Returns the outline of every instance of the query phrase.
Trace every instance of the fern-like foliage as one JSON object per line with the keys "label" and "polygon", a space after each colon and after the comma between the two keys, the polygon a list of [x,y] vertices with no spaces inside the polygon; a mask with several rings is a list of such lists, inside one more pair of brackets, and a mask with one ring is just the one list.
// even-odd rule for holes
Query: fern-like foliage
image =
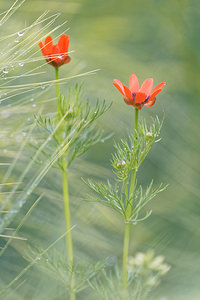
{"label": "fern-like foliage", "polygon": [[162,124],[157,117],[156,117],[152,125],[148,127],[144,119],[139,122],[139,126],[138,131],[133,134],[129,134],[128,139],[122,139],[120,144],[116,143],[114,144],[116,151],[112,156],[112,164],[114,173],[117,175],[119,181],[127,180],[132,170],[136,169],[137,170],[144,160],[150,151],[152,147],[155,142],[159,141],[159,136]]}
{"label": "fern-like foliage", "polygon": [[65,286],[70,293],[71,287],[71,276],[73,275],[76,283],[74,287],[74,293],[78,293],[84,290],[89,286],[88,282],[92,280],[104,269],[106,263],[100,262],[93,264],[92,263],[86,264],[88,263],[75,264],[71,266],[66,263],[66,258],[61,255],[61,253],[54,250],[50,252],[46,252],[45,254],[41,255],[43,252],[43,250],[36,248],[31,248],[24,258],[31,262],[37,256],[37,267],[43,269],[61,283]]}
{"label": "fern-like foliage", "polygon": [[[141,185],[137,188],[134,194],[131,198],[125,193],[123,191],[123,185],[117,184],[116,183],[113,187],[109,180],[107,184],[99,183],[93,180],[89,180],[85,183],[99,196],[89,200],[89,201],[98,202],[113,209],[123,216],[125,222],[132,223],[134,224],[141,221],[145,220],[151,213],[151,211],[147,212],[145,216],[140,217],[140,213],[142,209],[146,206],[148,202],[157,196],[158,194],[166,189],[167,185],[160,184],[160,186],[153,188],[153,179],[144,192]],[[131,205],[131,214],[127,217],[127,213],[129,208]]]}
{"label": "fern-like foliage", "polygon": [[[95,106],[91,107],[88,101],[84,101],[81,91],[81,87],[76,84],[75,87],[69,90],[67,98],[60,93],[58,101],[58,113],[45,116],[36,116],[37,121],[41,134],[41,140],[46,139],[48,142],[45,148],[41,151],[42,155],[37,162],[43,164],[46,158],[51,158],[52,154],[58,153],[64,149],[63,155],[58,159],[53,166],[62,169],[63,167],[62,159],[64,155],[66,159],[66,167],[69,167],[72,161],[87,151],[91,147],[101,140],[104,134],[102,130],[97,130],[94,123],[101,115],[107,111],[110,105],[106,105],[105,100],[101,103],[97,100]],[[40,148],[40,140],[38,140],[38,144],[32,146],[37,150]]]}
{"label": "fern-like foliage", "polygon": [[128,140],[122,139],[120,144],[115,143],[116,153],[112,155],[112,162],[113,171],[116,176],[116,181],[113,185],[108,179],[106,184],[97,182],[93,180],[89,180],[85,183],[99,196],[90,198],[90,201],[98,202],[113,209],[123,216],[126,223],[136,223],[145,219],[152,213],[149,211],[143,216],[140,215],[141,211],[147,204],[151,200],[157,196],[161,192],[165,190],[167,186],[161,184],[157,187],[153,187],[153,179],[145,190],[140,184],[138,187],[136,182],[135,184],[134,191],[131,190],[133,171],[136,175],[138,169],[146,157],[153,145],[157,140],[160,132],[161,124],[157,116],[152,125],[148,128],[145,121],[143,119],[139,124],[138,131],[129,135]]}

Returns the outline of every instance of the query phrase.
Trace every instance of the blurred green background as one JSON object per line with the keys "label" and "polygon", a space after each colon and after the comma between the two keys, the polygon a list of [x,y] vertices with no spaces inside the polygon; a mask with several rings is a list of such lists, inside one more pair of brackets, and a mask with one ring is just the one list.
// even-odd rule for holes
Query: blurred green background
{"label": "blurred green background", "polygon": [[[163,140],[156,144],[140,170],[138,180],[146,186],[153,178],[155,183],[169,183],[168,189],[148,205],[154,210],[149,219],[133,228],[130,255],[153,248],[156,254],[163,254],[172,268],[168,274],[154,291],[153,299],[166,300],[200,300],[200,228],[199,215],[200,211],[199,194],[199,143],[200,132],[199,128],[200,56],[199,32],[200,28],[200,1],[175,0],[127,0],[123,1],[117,0],[54,1],[50,0],[42,1],[27,0],[11,18],[0,29],[1,36],[14,32],[30,24],[46,10],[50,10],[50,15],[61,11],[61,16],[47,31],[67,20],[64,30],[69,28],[70,42],[70,50],[76,50],[70,55],[72,59],[70,64],[61,68],[61,76],[65,77],[95,69],[101,69],[95,75],[71,80],[61,86],[65,94],[69,85],[73,86],[75,82],[84,82],[84,94],[90,98],[91,103],[96,99],[106,99],[107,103],[113,102],[111,109],[98,121],[98,125],[108,133],[113,132],[117,141],[134,127],[134,110],[125,104],[121,96],[111,83],[114,78],[120,79],[124,84],[128,84],[129,75],[136,73],[140,82],[149,77],[153,77],[156,84],[166,80],[167,84],[152,108],[143,108],[141,113],[150,122],[152,116],[158,115],[161,119],[164,111],[165,119],[161,134]],[[71,168],[69,177],[72,208],[72,223],[78,226],[73,230],[76,258],[90,262],[108,259],[120,259],[122,253],[123,231],[123,223],[118,215],[99,205],[88,204],[83,201],[88,191],[87,187],[82,183],[81,178],[94,177],[100,179],[113,178],[110,166],[111,153],[114,151],[112,138],[94,147],[83,157],[74,162]],[[9,282],[27,263],[21,258],[29,243],[45,247],[64,231],[61,178],[56,170],[51,170],[34,191],[27,203],[12,223],[14,229],[29,206],[44,191],[44,196],[29,218],[21,231],[22,235],[28,238],[28,242],[13,242],[1,259],[1,287]],[[26,277],[15,293],[1,299],[62,299],[62,286],[35,267],[27,273]],[[20,126],[20,95],[12,99],[10,119],[2,114],[1,130],[18,126],[19,130],[24,131]],[[11,161],[20,145],[13,142],[9,134],[5,140],[1,139],[1,162]],[[24,100],[23,118],[31,117],[40,109],[40,101],[34,109],[30,108],[31,92]],[[21,171],[27,163],[29,156],[24,152],[24,157],[18,162],[12,174],[12,179],[16,181]],[[36,79],[43,81],[52,80],[54,75],[53,68],[47,64],[41,69],[45,72]],[[5,0],[0,2],[1,11],[7,9],[14,2]],[[55,97],[54,87],[41,97],[45,99]],[[77,299],[94,299],[87,290]],[[51,111],[55,108],[54,101],[50,101],[44,109]],[[0,168],[1,178],[6,170],[6,166]],[[26,63],[20,71],[27,70],[31,67]],[[25,180],[32,176],[30,171]],[[59,248],[64,249],[64,241]],[[33,51],[38,51],[37,44]],[[62,32],[62,28],[55,36]]]}

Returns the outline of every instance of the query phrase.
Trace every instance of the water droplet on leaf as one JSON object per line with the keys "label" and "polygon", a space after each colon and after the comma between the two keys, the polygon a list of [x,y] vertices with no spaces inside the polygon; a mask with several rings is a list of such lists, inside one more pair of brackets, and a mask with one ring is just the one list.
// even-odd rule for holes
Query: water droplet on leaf
{"label": "water droplet on leaf", "polygon": [[7,66],[3,69],[3,73],[6,74],[9,72],[9,68]]}
{"label": "water droplet on leaf", "polygon": [[26,30],[22,30],[18,32],[18,36],[20,36],[20,37],[24,35],[25,31]]}

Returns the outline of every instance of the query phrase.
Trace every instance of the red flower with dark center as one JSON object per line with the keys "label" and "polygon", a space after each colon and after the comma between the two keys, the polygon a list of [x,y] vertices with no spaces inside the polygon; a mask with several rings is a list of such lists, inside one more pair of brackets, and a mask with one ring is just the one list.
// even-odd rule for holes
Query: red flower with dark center
{"label": "red flower with dark center", "polygon": [[167,83],[163,82],[159,84],[152,90],[153,86],[153,78],[149,78],[145,80],[141,86],[141,88],[139,88],[139,82],[137,77],[134,73],[130,76],[129,83],[129,88],[121,83],[118,79],[114,79],[113,83],[115,86],[120,92],[124,97],[124,100],[126,104],[131,105],[139,109],[140,110],[143,106],[144,105],[148,107],[149,107],[155,104],[156,99],[155,95],[156,96],[160,91],[161,93],[163,86]]}
{"label": "red flower with dark center", "polygon": [[53,45],[53,41],[51,36],[49,36],[45,39],[45,43],[39,42],[39,45],[41,49],[41,51],[46,60],[48,64],[50,64],[56,68],[60,67],[61,65],[69,63],[71,59],[68,55],[69,40],[69,36],[68,36],[64,34],[62,35],[61,35],[57,44],[55,45]]}

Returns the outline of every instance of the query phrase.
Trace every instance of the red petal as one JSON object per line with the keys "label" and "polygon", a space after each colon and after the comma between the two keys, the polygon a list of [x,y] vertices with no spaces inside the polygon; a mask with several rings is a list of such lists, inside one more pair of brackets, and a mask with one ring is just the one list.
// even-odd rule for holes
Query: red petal
{"label": "red petal", "polygon": [[153,78],[149,78],[145,80],[142,85],[140,89],[140,92],[144,93],[146,96],[149,96],[153,87]]}
{"label": "red petal", "polygon": [[59,57],[60,51],[58,45],[56,44],[57,45],[53,45],[51,59],[52,62],[55,67],[59,67],[61,62],[61,58]]}
{"label": "red petal", "polygon": [[145,106],[149,107],[153,106],[156,100],[156,97],[155,97],[149,101],[143,105],[145,105]]}
{"label": "red petal", "polygon": [[133,105],[133,98],[132,100],[125,97],[124,98],[124,102],[129,105]]}
{"label": "red petal", "polygon": [[152,93],[150,97],[147,102],[147,103],[153,99],[158,93],[162,91],[162,88],[159,89]]}
{"label": "red petal", "polygon": [[39,44],[41,51],[44,56],[46,56],[46,53],[44,45],[42,42],[39,42]]}
{"label": "red petal", "polygon": [[57,44],[55,45],[53,45],[52,52],[52,54],[57,55],[61,54],[60,53],[60,50]]}
{"label": "red petal", "polygon": [[137,76],[134,74],[133,73],[130,77],[129,82],[129,88],[132,93],[137,93],[139,90],[139,82]]}
{"label": "red petal", "polygon": [[114,83],[113,81],[114,86],[118,89],[121,94],[125,96],[124,87],[120,80],[116,79],[114,79]]}
{"label": "red petal", "polygon": [[46,55],[51,55],[52,54],[53,44],[52,38],[53,37],[49,36],[45,39],[45,47],[44,45],[45,49]]}
{"label": "red petal", "polygon": [[66,53],[68,52],[69,40],[69,36],[68,36],[64,34],[62,35],[61,35],[60,39],[59,37],[58,46],[59,48],[61,53]]}
{"label": "red petal", "polygon": [[163,82],[159,84],[153,89],[152,94],[156,91],[162,89],[163,87],[163,86],[167,83]]}
{"label": "red petal", "polygon": [[71,59],[68,55],[64,60],[64,64],[66,64],[70,62],[71,60]]}
{"label": "red petal", "polygon": [[135,102],[136,104],[139,103],[137,104],[142,103],[145,101],[146,95],[144,93],[140,92],[138,92],[135,97]]}
{"label": "red petal", "polygon": [[133,97],[131,92],[128,87],[127,87],[124,85],[123,85],[126,98],[130,99],[128,100],[133,100]]}

